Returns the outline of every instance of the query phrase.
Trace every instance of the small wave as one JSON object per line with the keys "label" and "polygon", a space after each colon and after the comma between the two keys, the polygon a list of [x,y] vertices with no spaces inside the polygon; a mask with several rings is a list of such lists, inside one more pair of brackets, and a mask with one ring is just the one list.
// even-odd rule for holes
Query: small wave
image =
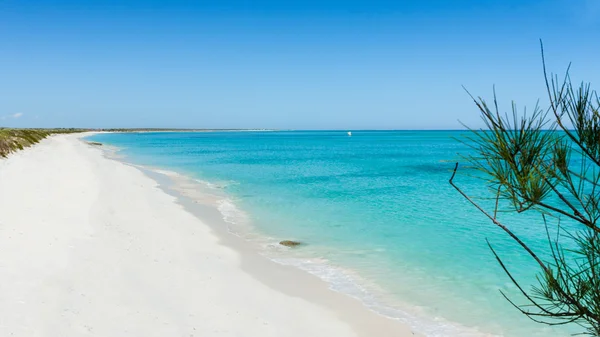
{"label": "small wave", "polygon": [[210,182],[205,180],[197,179],[192,179],[196,182],[212,189],[225,189],[232,186],[240,184],[234,181],[217,181],[219,182],[214,181]]}
{"label": "small wave", "polygon": [[245,213],[238,208],[231,199],[225,198],[217,201],[217,208],[222,215],[224,221],[230,224],[236,225],[245,224],[249,221]]}
{"label": "small wave", "polygon": [[182,177],[182,175],[176,172],[168,170],[153,168],[148,168],[157,173],[171,177]]}
{"label": "small wave", "polygon": [[301,258],[277,257],[267,256],[272,260],[277,263],[296,267],[318,277],[327,283],[332,290],[352,297],[358,300],[369,309],[381,315],[391,319],[398,320],[408,325],[413,329],[429,337],[446,337],[450,336],[471,337],[496,337],[496,335],[482,333],[475,328],[465,327],[438,317],[428,317],[422,308],[412,306],[411,308],[403,309],[388,304],[383,299],[376,295],[378,291],[369,286],[367,281],[362,279],[353,271],[330,265],[326,259],[318,258],[305,259]]}
{"label": "small wave", "polygon": [[193,179],[193,181],[194,181],[209,188],[214,189],[221,189],[222,187],[215,183],[213,183],[203,180],[197,179]]}
{"label": "small wave", "polygon": [[152,171],[156,173],[161,174],[167,176],[171,178],[177,178],[181,182],[185,181],[187,183],[192,182],[200,184],[201,186],[216,190],[223,189],[238,184],[234,181],[209,181],[191,177],[187,175],[177,172],[160,168],[145,166],[137,165],[139,166]]}

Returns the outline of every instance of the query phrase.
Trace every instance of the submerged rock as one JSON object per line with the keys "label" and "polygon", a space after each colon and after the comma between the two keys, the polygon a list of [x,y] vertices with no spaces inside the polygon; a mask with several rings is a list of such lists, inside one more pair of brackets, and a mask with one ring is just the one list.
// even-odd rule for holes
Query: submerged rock
{"label": "submerged rock", "polygon": [[295,247],[300,245],[303,243],[296,241],[289,240],[285,240],[278,243],[284,246],[291,247]]}
{"label": "submerged rock", "polygon": [[89,145],[97,146],[101,146],[104,144],[97,142],[88,142]]}

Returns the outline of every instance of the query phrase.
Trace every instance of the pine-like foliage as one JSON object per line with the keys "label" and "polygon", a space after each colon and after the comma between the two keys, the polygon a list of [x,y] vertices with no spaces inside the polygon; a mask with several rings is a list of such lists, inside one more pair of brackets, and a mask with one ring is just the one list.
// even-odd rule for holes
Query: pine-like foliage
{"label": "pine-like foliage", "polygon": [[[563,79],[547,74],[542,47],[542,60],[549,101],[547,111],[536,106],[532,113],[519,112],[513,103],[512,113],[500,113],[495,94],[492,107],[484,99],[471,96],[479,110],[486,127],[472,132],[468,142],[474,153],[466,157],[467,162],[478,170],[489,186],[495,200],[495,209],[487,210],[453,182],[458,167],[457,163],[450,182],[462,195],[521,246],[524,252],[539,265],[538,284],[528,285],[519,284],[496,251],[490,246],[492,253],[523,296],[520,302],[503,294],[517,309],[535,321],[551,325],[578,324],[586,334],[600,337],[600,202],[600,100],[589,84],[573,85],[568,71]],[[511,211],[518,212],[540,212],[540,234],[548,238],[550,258],[543,259],[497,217],[499,205],[508,204]],[[549,224],[558,224],[558,236],[550,235]]]}

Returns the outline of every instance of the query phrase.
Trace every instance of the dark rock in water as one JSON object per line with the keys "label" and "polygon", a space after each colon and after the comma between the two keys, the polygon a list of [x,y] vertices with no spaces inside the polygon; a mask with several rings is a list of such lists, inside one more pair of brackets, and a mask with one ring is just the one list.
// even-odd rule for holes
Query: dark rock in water
{"label": "dark rock in water", "polygon": [[89,145],[97,146],[101,146],[104,144],[97,142],[88,142]]}
{"label": "dark rock in water", "polygon": [[280,242],[281,245],[289,247],[294,247],[298,246],[302,244],[301,242],[288,240],[285,240]]}

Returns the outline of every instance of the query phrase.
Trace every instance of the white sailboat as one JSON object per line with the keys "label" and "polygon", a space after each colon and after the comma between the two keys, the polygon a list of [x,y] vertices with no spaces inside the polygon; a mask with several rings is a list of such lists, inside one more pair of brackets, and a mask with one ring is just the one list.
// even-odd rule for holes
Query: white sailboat
{"label": "white sailboat", "polygon": [[352,132],[349,131],[347,132],[348,136],[352,136]]}

